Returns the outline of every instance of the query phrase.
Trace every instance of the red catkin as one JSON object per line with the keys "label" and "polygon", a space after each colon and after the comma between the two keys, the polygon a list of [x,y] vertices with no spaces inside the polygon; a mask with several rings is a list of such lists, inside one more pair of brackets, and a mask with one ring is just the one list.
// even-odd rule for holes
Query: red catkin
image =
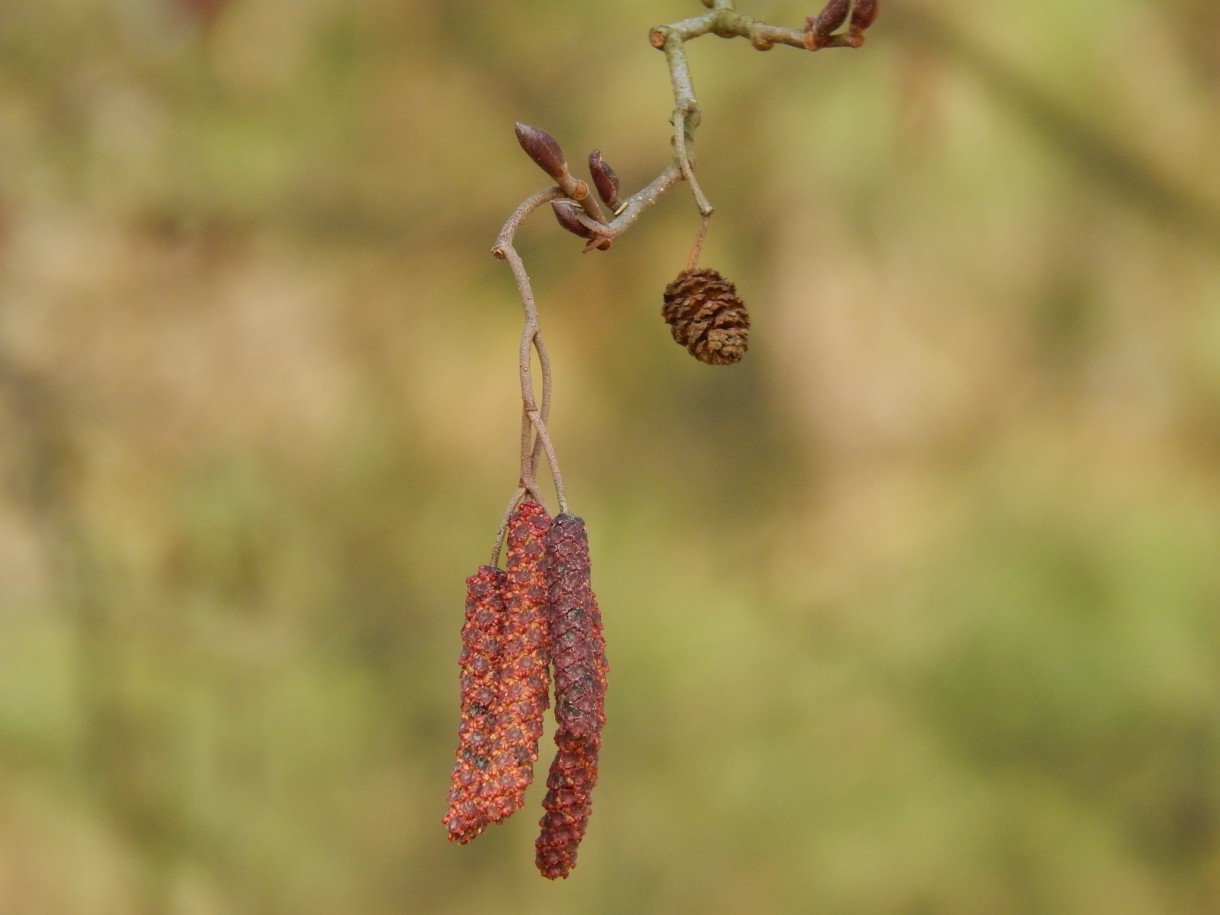
{"label": "red catkin", "polygon": [[587,533],[582,519],[563,513],[556,518],[546,536],[551,651],[555,672],[556,716],[559,726],[556,736],[557,753],[549,770],[540,835],[536,841],[536,866],[549,879],[566,878],[576,862],[577,850],[585,832],[591,810],[592,791],[597,781],[608,667],[600,613],[592,587]]}
{"label": "red catkin", "polygon": [[542,733],[544,713],[549,705],[549,638],[546,620],[547,588],[544,538],[552,520],[543,507],[529,500],[522,502],[510,518],[507,533],[508,556],[506,562],[505,618],[498,672],[499,702],[491,743],[490,763],[483,775],[481,794],[492,822],[504,820],[523,805],[525,790],[533,780],[533,766],[538,754],[538,743]]}
{"label": "red catkin", "polygon": [[480,834],[491,821],[487,801],[480,795],[484,776],[491,763],[492,740],[499,704],[498,670],[504,619],[506,573],[486,564],[467,580],[466,612],[461,634],[462,646],[460,657],[461,714],[457,758],[452,772],[447,811],[443,821],[451,841],[467,843]]}

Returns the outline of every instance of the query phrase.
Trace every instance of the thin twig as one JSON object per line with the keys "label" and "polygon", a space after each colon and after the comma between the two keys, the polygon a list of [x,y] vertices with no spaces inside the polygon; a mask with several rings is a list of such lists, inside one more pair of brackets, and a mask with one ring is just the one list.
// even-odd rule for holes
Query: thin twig
{"label": "thin twig", "polygon": [[522,201],[506,221],[497,237],[492,249],[493,255],[500,259],[506,259],[505,249],[511,248],[516,233],[524,219],[540,206],[545,203],[564,196],[562,189],[556,186],[550,186],[534,193]]}
{"label": "thin twig", "polygon": [[[524,315],[524,321],[519,349],[519,374],[523,415],[521,439],[520,470],[520,487],[541,503],[542,499],[536,483],[536,464],[541,452],[546,454],[562,512],[567,506],[562,479],[546,427],[549,416],[553,386],[550,360],[542,337],[535,299],[529,277],[522,260],[514,245],[515,234],[526,217],[545,203],[564,196],[563,188],[551,187],[537,191],[519,205],[503,226],[492,249],[495,256],[508,262],[517,284]],[[531,351],[537,351],[542,382],[541,407],[535,398]]]}
{"label": "thin twig", "polygon": [[520,469],[519,474],[520,484],[528,490],[535,498],[539,498],[535,474],[533,430],[534,426],[529,414],[538,412],[533,395],[533,382],[531,372],[531,350],[537,330],[537,325],[528,321],[523,329],[519,357],[519,369],[522,392],[522,422],[520,448]]}
{"label": "thin twig", "polygon": [[701,220],[692,249],[689,255],[686,270],[693,271],[696,267],[706,235],[709,223],[709,216],[704,216]]}
{"label": "thin twig", "polygon": [[568,507],[562,477],[560,472],[557,458],[544,421],[538,410],[531,410],[526,413],[536,432],[536,444],[540,444],[546,455],[561,513],[567,513]]}
{"label": "thin twig", "polygon": [[[542,378],[542,395],[539,413],[543,425],[548,421],[551,403],[553,379],[548,352],[540,332],[534,334],[534,348],[538,356]],[[536,470],[539,453],[544,444],[544,440],[540,438],[534,442],[530,457],[530,466]]]}
{"label": "thin twig", "polygon": [[515,491],[504,513],[496,535],[490,559],[490,565],[494,568],[499,568],[499,557],[504,541],[509,521],[518,504],[527,491],[524,486],[519,486]]}
{"label": "thin twig", "polygon": [[[690,187],[701,216],[709,216],[713,210],[694,175],[694,165],[691,153],[693,134],[699,123],[701,115],[695,96],[683,47],[684,39],[682,31],[674,30],[666,36],[662,46],[669,66],[675,101],[675,108],[672,116],[674,156],[684,179]],[[709,20],[708,29],[716,14],[707,14],[704,18]]]}

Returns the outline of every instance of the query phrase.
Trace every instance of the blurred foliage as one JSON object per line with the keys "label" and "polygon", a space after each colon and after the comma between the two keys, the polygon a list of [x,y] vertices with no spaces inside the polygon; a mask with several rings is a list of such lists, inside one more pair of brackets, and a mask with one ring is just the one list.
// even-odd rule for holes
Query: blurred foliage
{"label": "blurred foliage", "polygon": [[[661,290],[683,264],[698,220],[680,187],[606,254],[588,255],[541,216],[521,233],[557,373],[553,432],[574,510],[588,519],[613,668],[602,780],[577,872],[551,886],[531,866],[540,784],[526,811],[464,849],[447,844],[440,824],[456,732],[456,664],[464,579],[485,557],[516,476],[518,306],[508,272],[487,253],[501,220],[542,181],[511,135],[518,118],[555,132],[574,160],[598,145],[632,189],[665,165],[670,87],[646,28],[697,12],[693,2],[434,4],[394,0],[12,0],[0,6],[0,842],[0,911],[29,915],[469,912],[1204,913],[1220,898],[1220,108],[1220,8],[1206,0],[1037,0],[1004,8],[958,0],[886,5],[863,51],[803,54],[705,38],[689,48],[704,117],[698,140],[703,185],[717,207],[703,261],[733,277],[754,312],[753,350],[739,367],[709,370],[674,346],[658,316]],[[739,3],[742,11],[794,26],[813,10],[784,2]]]}

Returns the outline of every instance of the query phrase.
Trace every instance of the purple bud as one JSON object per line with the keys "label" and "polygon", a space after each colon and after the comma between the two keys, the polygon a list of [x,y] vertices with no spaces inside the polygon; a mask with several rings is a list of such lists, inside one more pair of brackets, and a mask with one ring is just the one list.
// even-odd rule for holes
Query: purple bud
{"label": "purple bud", "polygon": [[595,233],[577,219],[577,215],[582,209],[571,200],[561,199],[550,202],[558,222],[565,229],[573,234],[585,239],[591,239],[595,238]]}
{"label": "purple bud", "polygon": [[544,130],[517,122],[515,126],[516,136],[521,146],[530,158],[549,175],[557,181],[562,179],[569,173],[564,154],[555,138]]}
{"label": "purple bud", "polygon": [[878,10],[878,0],[857,0],[851,14],[851,30],[855,32],[863,32],[872,24],[876,17]]}
{"label": "purple bud", "polygon": [[593,182],[603,202],[612,209],[617,209],[620,203],[618,195],[620,184],[619,178],[611,166],[601,158],[600,150],[594,149],[589,156],[589,168]]}
{"label": "purple bud", "polygon": [[829,0],[825,8],[815,17],[807,17],[806,31],[821,37],[828,37],[843,25],[847,18],[850,7],[850,0]]}

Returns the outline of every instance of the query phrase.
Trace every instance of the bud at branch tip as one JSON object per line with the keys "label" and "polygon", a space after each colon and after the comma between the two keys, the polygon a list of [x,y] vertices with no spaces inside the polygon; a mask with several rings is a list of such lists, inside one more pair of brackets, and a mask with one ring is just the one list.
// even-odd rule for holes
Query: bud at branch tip
{"label": "bud at branch tip", "polygon": [[515,126],[515,133],[522,148],[532,160],[550,176],[558,182],[568,175],[568,168],[564,154],[556,139],[546,131],[518,122]]}

